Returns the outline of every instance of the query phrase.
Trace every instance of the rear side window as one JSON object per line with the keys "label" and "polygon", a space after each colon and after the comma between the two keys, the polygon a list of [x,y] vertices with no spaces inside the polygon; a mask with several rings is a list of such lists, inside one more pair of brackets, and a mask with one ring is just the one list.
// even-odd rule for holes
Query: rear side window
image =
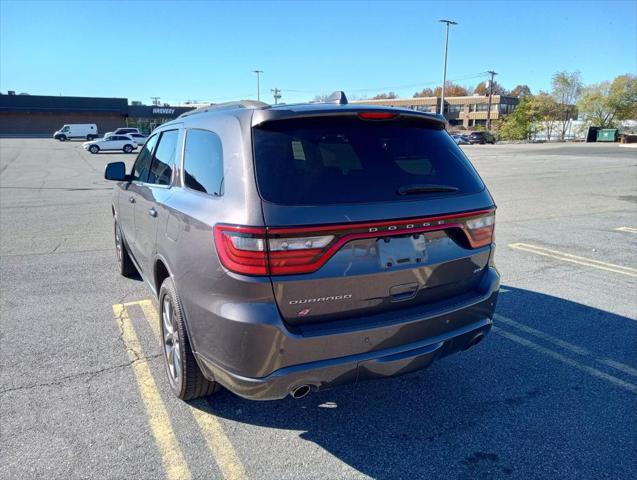
{"label": "rear side window", "polygon": [[148,183],[160,185],[170,185],[172,174],[172,168],[176,154],[178,134],[178,130],[169,130],[162,133],[157,147],[154,154],[149,174]]}
{"label": "rear side window", "polygon": [[149,139],[144,146],[138,156],[133,167],[132,175],[135,180],[143,182],[146,182],[150,169],[153,151],[159,135],[155,134]]}
{"label": "rear side window", "polygon": [[[332,117],[270,122],[253,130],[253,138],[258,188],[263,199],[274,203],[292,205],[308,205],[342,203],[362,203],[418,199],[436,196],[478,192],[485,188],[472,166],[446,131],[430,127],[422,122],[409,120],[368,121],[352,117]],[[433,192],[404,195],[405,190],[432,186],[450,187],[448,192]]]}
{"label": "rear side window", "polygon": [[200,192],[218,196],[222,195],[223,185],[223,153],[220,138],[215,134],[209,131],[194,129],[190,129],[187,134],[185,146],[184,161],[184,180],[186,187]]}

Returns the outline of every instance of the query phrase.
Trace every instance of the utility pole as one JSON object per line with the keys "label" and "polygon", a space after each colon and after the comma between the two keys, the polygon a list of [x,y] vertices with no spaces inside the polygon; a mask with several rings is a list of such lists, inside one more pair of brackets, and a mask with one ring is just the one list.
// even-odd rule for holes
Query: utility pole
{"label": "utility pole", "polygon": [[154,106],[159,106],[160,104],[159,99],[160,101],[160,97],[150,97]]}
{"label": "utility pole", "polygon": [[257,100],[260,101],[260,74],[265,73],[261,70],[253,70],[253,74],[254,72],[257,76]]}
{"label": "utility pole", "polygon": [[281,91],[281,90],[275,87],[274,89],[271,89],[271,92],[273,92],[273,96],[275,105],[278,104],[278,100],[282,98]]}
{"label": "utility pole", "polygon": [[492,100],[493,90],[494,76],[498,74],[494,71],[488,71],[488,72],[491,76],[490,82],[489,85],[489,90],[488,107],[487,114],[486,127],[487,131],[490,131],[491,119],[491,112]]}
{"label": "utility pole", "polygon": [[457,22],[449,20],[439,20],[439,22],[446,24],[446,28],[445,47],[444,56],[443,79],[441,95],[441,99],[440,114],[444,116],[444,108],[445,94],[446,80],[447,58],[448,47],[449,25],[457,25]]}

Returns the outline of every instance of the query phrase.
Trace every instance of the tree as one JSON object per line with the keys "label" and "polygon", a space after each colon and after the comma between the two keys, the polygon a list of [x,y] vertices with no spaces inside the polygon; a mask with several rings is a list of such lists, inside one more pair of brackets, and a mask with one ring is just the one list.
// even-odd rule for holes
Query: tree
{"label": "tree", "polygon": [[580,113],[584,120],[592,125],[604,128],[610,128],[616,126],[618,120],[632,119],[637,118],[637,76],[626,74],[615,78],[612,83],[607,81],[585,87],[577,104]]}
{"label": "tree", "polygon": [[[465,96],[470,95],[467,88],[449,81],[446,84],[445,95],[446,97],[459,96]],[[429,97],[441,97],[442,91],[441,85],[434,89],[428,88],[424,88],[420,92],[416,92],[413,96],[414,98]]]}
{"label": "tree", "polygon": [[390,93],[382,93],[378,94],[373,97],[372,96],[372,100],[383,99],[393,99],[397,98],[397,95],[392,91],[388,92]]}
{"label": "tree", "polygon": [[571,72],[562,71],[553,75],[552,80],[552,95],[558,106],[558,122],[560,129],[560,139],[563,140],[565,135],[569,128],[571,121],[576,115],[576,111],[575,104],[580,96],[582,89],[581,75],[579,71]]}
{"label": "tree", "polygon": [[522,98],[513,112],[502,119],[499,124],[498,133],[499,138],[506,140],[529,140],[532,134],[535,120],[533,98],[528,96]]}
{"label": "tree", "polygon": [[508,92],[508,95],[523,98],[532,95],[532,93],[528,85],[524,84],[520,84],[515,87],[515,88]]}
{"label": "tree", "polygon": [[[488,81],[479,83],[473,90],[474,95],[480,95],[485,96],[489,94],[489,88]],[[493,95],[505,95],[507,92],[497,81],[493,81]]]}
{"label": "tree", "polygon": [[[446,82],[445,97],[460,96],[466,96],[469,94],[467,88],[454,83],[450,81]],[[440,97],[442,93],[442,88],[440,86],[435,88],[434,92],[434,96]]]}
{"label": "tree", "polygon": [[434,96],[434,91],[430,88],[424,88],[419,92],[414,93],[413,98],[432,97]]}
{"label": "tree", "polygon": [[540,131],[544,131],[547,140],[550,141],[557,126],[561,110],[560,111],[560,106],[551,95],[545,92],[540,92],[539,94],[533,97],[533,119],[534,123],[533,128],[535,133]]}
{"label": "tree", "polygon": [[537,133],[543,132],[548,141],[552,138],[556,125],[556,119],[559,112],[557,104],[550,94],[541,91],[537,96],[530,95],[523,97],[518,105],[513,112],[503,119],[499,124],[499,137],[505,140],[522,140],[534,138]]}

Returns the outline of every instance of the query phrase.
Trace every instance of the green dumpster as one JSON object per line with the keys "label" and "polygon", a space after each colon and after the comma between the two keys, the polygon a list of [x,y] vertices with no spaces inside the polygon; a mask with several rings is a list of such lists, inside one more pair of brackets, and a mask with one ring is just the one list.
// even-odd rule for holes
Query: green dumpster
{"label": "green dumpster", "polygon": [[600,129],[599,131],[598,129],[596,141],[599,142],[615,142],[617,138],[617,134],[618,130],[616,129]]}

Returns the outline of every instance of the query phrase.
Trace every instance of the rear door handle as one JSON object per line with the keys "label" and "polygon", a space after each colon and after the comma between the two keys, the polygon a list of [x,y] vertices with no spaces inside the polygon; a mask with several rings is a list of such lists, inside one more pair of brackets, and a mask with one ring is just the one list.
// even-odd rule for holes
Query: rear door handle
{"label": "rear door handle", "polygon": [[129,202],[131,203],[135,203],[135,199],[132,195],[130,198],[129,196]]}
{"label": "rear door handle", "polygon": [[148,211],[148,214],[152,217],[157,217],[158,213],[157,212],[154,208],[150,208]]}

